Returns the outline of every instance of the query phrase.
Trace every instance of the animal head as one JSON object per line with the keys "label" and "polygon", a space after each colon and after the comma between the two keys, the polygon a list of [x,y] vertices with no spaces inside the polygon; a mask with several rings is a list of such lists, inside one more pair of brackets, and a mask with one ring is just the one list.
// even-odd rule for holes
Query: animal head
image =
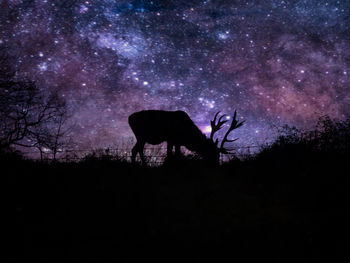
{"label": "animal head", "polygon": [[227,148],[224,146],[226,142],[234,142],[239,138],[232,139],[228,139],[229,134],[234,130],[242,126],[245,121],[237,121],[237,112],[235,111],[231,119],[232,120],[230,125],[219,145],[219,140],[217,137],[214,141],[214,134],[218,131],[223,128],[223,125],[229,121],[226,114],[222,115],[218,118],[220,112],[216,113],[213,120],[211,120],[211,132],[210,137],[206,139],[204,144],[200,150],[203,157],[207,162],[218,164],[220,157],[220,153],[225,154],[232,153],[232,149]]}

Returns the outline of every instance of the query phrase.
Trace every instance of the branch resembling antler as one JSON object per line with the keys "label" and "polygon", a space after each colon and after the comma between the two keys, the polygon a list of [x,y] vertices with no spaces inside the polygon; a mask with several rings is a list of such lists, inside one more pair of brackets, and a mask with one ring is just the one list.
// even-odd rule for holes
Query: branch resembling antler
{"label": "branch resembling antler", "polygon": [[237,140],[239,138],[233,139],[231,140],[227,139],[228,135],[234,130],[242,126],[245,121],[243,121],[239,122],[236,118],[237,114],[236,109],[235,111],[232,120],[230,128],[228,130],[224,136],[223,140],[222,141],[220,146],[219,151],[223,153],[228,153],[233,150],[232,149],[228,149],[224,148],[225,141],[226,142],[233,142]]}

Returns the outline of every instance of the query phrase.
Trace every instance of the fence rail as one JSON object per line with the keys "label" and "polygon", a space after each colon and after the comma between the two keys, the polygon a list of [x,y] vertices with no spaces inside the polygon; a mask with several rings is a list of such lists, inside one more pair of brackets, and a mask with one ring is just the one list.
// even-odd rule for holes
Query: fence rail
{"label": "fence rail", "polygon": [[[106,147],[108,148],[88,149],[67,149],[57,152],[56,160],[64,162],[77,162],[85,160],[89,158],[103,158],[111,160],[120,160],[131,161],[131,148],[118,148]],[[144,148],[145,158],[148,164],[154,165],[158,165],[163,163],[166,157],[166,147],[162,146],[150,146]],[[260,146],[254,145],[249,146],[245,146],[235,147],[234,152],[227,154],[222,154],[220,157],[220,161],[223,162],[227,161],[233,158],[243,158],[249,155],[257,153]],[[39,149],[25,149],[20,151],[25,155],[30,158],[45,161],[52,161],[53,159],[52,152],[48,151],[43,151],[41,159]],[[181,152],[185,155],[189,155],[194,154],[185,148],[182,147]],[[137,156],[136,161],[140,161],[139,156]]]}

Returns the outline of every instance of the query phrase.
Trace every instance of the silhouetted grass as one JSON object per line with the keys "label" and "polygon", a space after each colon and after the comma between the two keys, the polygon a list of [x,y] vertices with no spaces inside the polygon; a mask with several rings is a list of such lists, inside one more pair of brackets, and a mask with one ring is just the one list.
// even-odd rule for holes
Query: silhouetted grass
{"label": "silhouetted grass", "polygon": [[[247,261],[264,259],[280,262],[317,262],[323,259],[336,262],[347,253],[349,244],[348,215],[350,197],[349,190],[349,120],[338,122],[325,118],[319,121],[317,130],[307,133],[287,126],[273,145],[262,147],[260,154],[243,160],[236,159],[217,167],[208,166],[196,156],[167,160],[161,167],[146,167],[131,164],[123,158],[101,151],[89,154],[81,162],[61,163],[42,163],[23,159],[16,153],[2,152],[0,162],[8,191],[6,201],[9,205],[10,233],[8,242],[13,261],[18,261],[21,253],[43,262],[63,262],[67,261],[82,262],[130,262],[149,259],[167,261],[177,260],[188,261],[221,261],[226,255],[231,262],[243,257]],[[190,251],[190,256],[183,252]]]}

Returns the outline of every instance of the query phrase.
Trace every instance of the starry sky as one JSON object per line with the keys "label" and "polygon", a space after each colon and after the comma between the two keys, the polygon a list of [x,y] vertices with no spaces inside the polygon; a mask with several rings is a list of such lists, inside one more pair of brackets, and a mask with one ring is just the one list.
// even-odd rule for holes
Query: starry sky
{"label": "starry sky", "polygon": [[207,131],[210,119],[218,110],[231,115],[237,108],[239,118],[246,119],[245,125],[234,133],[242,145],[252,145],[261,143],[273,137],[276,127],[286,124],[304,128],[312,127],[320,115],[326,114],[333,118],[343,118],[350,113],[350,1],[346,0],[252,0],[248,1],[222,0],[155,0],[151,1],[141,0],[128,1],[122,0],[77,1],[71,0],[0,0],[0,49],[4,50],[18,76],[35,80],[38,86],[45,91],[57,91],[66,100],[74,127],[73,134],[78,147],[103,147],[116,144],[131,137],[132,133],[127,123],[127,117],[133,112],[144,109],[185,110],[203,131]]}

